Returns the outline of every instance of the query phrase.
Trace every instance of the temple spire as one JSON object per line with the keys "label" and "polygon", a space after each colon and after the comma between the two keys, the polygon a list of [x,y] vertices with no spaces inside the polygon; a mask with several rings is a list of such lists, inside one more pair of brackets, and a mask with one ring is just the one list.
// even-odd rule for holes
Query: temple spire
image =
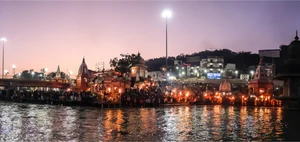
{"label": "temple spire", "polygon": [[85,63],[85,57],[83,57],[83,59],[82,63]]}
{"label": "temple spire", "polygon": [[56,73],[56,78],[60,78],[61,76],[60,68],[58,64],[58,67]]}
{"label": "temple spire", "polygon": [[294,39],[297,40],[299,40],[298,33],[297,29],[296,31],[296,35]]}

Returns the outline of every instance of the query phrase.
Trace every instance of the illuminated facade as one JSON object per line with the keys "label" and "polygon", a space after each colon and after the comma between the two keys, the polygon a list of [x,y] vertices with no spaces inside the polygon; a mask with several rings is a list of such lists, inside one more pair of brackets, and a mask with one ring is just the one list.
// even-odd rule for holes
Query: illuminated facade
{"label": "illuminated facade", "polygon": [[266,68],[263,64],[263,59],[261,58],[258,66],[255,73],[254,79],[249,81],[248,85],[249,95],[262,96],[260,95],[267,96],[272,96],[273,92],[273,80],[268,77]]}
{"label": "illuminated facade", "polygon": [[132,67],[131,68],[131,77],[135,79],[135,81],[140,81],[141,78],[145,78],[143,79],[147,78],[147,65],[146,67],[145,62],[143,58],[141,56],[138,62],[138,64],[137,64]]}

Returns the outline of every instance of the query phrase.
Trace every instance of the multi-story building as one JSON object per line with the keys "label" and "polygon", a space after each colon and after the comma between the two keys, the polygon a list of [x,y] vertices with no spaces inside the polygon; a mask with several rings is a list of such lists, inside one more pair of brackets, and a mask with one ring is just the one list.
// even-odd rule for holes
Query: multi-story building
{"label": "multi-story building", "polygon": [[208,57],[207,59],[207,63],[206,65],[208,72],[215,73],[221,73],[223,72],[224,64],[224,59],[225,58],[216,56],[214,57]]}

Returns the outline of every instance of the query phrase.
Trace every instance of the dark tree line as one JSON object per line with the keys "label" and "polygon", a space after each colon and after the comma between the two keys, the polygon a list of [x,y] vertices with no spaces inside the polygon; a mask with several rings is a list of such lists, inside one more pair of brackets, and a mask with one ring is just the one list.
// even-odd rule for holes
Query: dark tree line
{"label": "dark tree line", "polygon": [[[200,59],[202,59],[206,58],[210,56],[220,56],[224,57],[224,65],[228,64],[226,63],[231,63],[236,64],[236,68],[239,70],[247,72],[249,66],[257,66],[259,62],[260,58],[258,54],[249,52],[234,52],[228,49],[220,49],[222,50],[218,50],[210,51],[208,50],[199,52],[197,53],[189,54],[183,55],[185,54],[181,54],[175,57],[169,57],[168,60],[168,65],[174,65],[174,61],[175,59],[180,60],[184,63],[186,62],[186,57],[193,56],[200,56]],[[148,66],[148,71],[154,71],[161,70],[159,69],[163,66],[165,66],[165,57],[161,57],[159,58],[155,58],[147,60],[145,64]]]}

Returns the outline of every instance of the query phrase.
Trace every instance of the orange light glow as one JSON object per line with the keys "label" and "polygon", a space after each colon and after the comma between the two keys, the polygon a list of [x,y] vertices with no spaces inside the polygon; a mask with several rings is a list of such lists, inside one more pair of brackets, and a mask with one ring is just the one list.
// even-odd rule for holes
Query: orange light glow
{"label": "orange light glow", "polygon": [[244,100],[247,100],[247,98],[244,98]]}
{"label": "orange light glow", "polygon": [[119,89],[119,93],[122,93],[122,91],[123,90]]}
{"label": "orange light glow", "polygon": [[189,95],[189,93],[186,93],[186,97],[190,96]]}
{"label": "orange light glow", "polygon": [[111,90],[110,86],[108,89],[108,92],[112,91]]}

